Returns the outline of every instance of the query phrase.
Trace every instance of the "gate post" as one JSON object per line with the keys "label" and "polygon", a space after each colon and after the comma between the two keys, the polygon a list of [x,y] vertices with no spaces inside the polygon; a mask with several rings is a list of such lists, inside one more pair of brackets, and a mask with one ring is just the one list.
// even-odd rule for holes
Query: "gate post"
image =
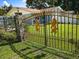
{"label": "gate post", "polygon": [[44,23],[43,21],[44,25],[44,29],[45,41],[45,45],[47,48],[47,42],[46,31],[46,20],[45,11],[43,11],[43,15]]}
{"label": "gate post", "polygon": [[17,36],[16,39],[21,42],[20,28],[19,19],[19,15],[22,15],[22,13],[16,12],[14,18],[15,25],[16,33]]}
{"label": "gate post", "polygon": [[16,37],[17,41],[21,41],[20,30],[18,18],[18,15],[15,15],[14,18],[15,25],[16,33]]}

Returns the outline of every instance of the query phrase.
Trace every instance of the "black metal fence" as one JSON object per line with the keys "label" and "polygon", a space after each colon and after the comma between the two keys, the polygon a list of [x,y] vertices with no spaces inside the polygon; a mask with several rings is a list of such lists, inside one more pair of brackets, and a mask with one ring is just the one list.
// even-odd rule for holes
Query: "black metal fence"
{"label": "black metal fence", "polygon": [[[46,47],[53,48],[64,51],[71,52],[73,53],[78,52],[79,48],[79,44],[78,46],[79,42],[79,30],[78,32],[79,28],[79,15],[78,14],[74,14],[67,12],[69,13],[61,12],[46,12],[46,11],[42,13],[37,13],[32,16],[33,17],[27,18],[25,19],[28,19],[24,22],[28,24],[27,28],[26,31],[27,29],[27,34],[25,39],[34,43],[46,46]],[[30,23],[27,23],[28,22]]]}

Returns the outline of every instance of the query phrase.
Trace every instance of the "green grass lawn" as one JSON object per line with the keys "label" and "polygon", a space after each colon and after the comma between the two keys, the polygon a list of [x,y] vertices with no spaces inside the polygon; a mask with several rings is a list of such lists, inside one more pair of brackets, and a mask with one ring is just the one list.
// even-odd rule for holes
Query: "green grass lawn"
{"label": "green grass lawn", "polygon": [[[38,32],[36,31],[34,26],[29,26],[28,28],[28,32],[29,32],[26,38],[26,40],[31,42],[31,43],[24,41],[26,42],[13,43],[15,44],[10,45],[0,46],[0,59],[56,59],[60,58],[61,59],[65,59],[66,56],[57,52],[53,50],[45,48],[41,48],[44,50],[41,50],[35,47],[36,46],[40,48],[41,47],[45,45],[44,31],[44,27],[42,25],[40,31]],[[54,37],[52,33],[51,32],[50,26],[51,27],[50,25],[46,25],[47,28],[46,33],[47,33],[46,36],[47,40],[47,44],[48,48],[53,48],[60,49],[60,53],[62,49],[62,51],[71,52],[71,51],[74,52],[75,48],[76,50],[75,44],[70,44],[72,43],[68,42],[68,38],[69,40],[72,39],[72,31],[73,33],[73,40],[76,40],[76,36],[78,41],[79,39],[78,35],[79,37],[79,31],[77,31],[77,36],[76,35],[76,25],[73,25],[73,32],[72,29],[72,25],[69,25],[69,31],[68,30],[68,26],[66,23],[65,25],[65,29],[64,26],[62,23],[62,39],[61,36],[61,26],[59,23],[58,27],[58,31],[57,31],[55,36]],[[77,30],[79,29],[79,25],[77,25]],[[69,39],[68,36],[68,31],[69,33]],[[51,52],[49,53],[45,51],[47,51]],[[70,59],[74,59],[76,58],[72,58]],[[62,55],[61,57],[59,56]],[[65,32],[63,31],[65,30]],[[65,37],[64,36],[65,33]],[[59,51],[58,49],[57,51]],[[56,54],[58,53],[58,55]],[[52,53],[54,54],[51,54]]]}
{"label": "green grass lawn", "polygon": [[0,59],[23,59],[18,55],[11,49],[9,45],[5,45],[7,46],[0,46]]}
{"label": "green grass lawn", "polygon": [[[56,51],[53,51],[51,49],[43,48],[43,46],[39,45],[36,44],[35,46],[33,43],[27,42],[26,41],[24,42],[15,43],[10,45],[5,45],[5,46],[2,46],[0,47],[0,59],[54,59],[54,58],[57,59],[60,58],[61,59],[67,58],[68,56],[65,55],[64,53],[63,56],[62,55],[61,56],[59,54],[57,55],[57,52]],[[52,53],[49,53],[51,51]],[[55,54],[53,54],[54,52]],[[42,48],[40,49],[40,48]],[[48,52],[48,51],[50,51]],[[42,50],[41,50],[42,49]]]}
{"label": "green grass lawn", "polygon": [[[73,33],[73,39],[75,39],[76,38],[76,33],[77,33],[77,39],[79,39],[79,33],[78,32],[79,32],[79,25],[77,25],[77,27],[76,26],[75,24],[72,26],[72,24],[69,24],[69,28],[68,28],[68,24],[66,24],[65,25],[63,24],[62,25],[60,24],[58,25],[58,29],[56,33],[56,35],[59,34],[58,36],[61,36],[62,33],[62,38],[64,38],[64,34],[66,38],[68,38],[68,32],[69,32],[69,38],[72,38],[72,33]],[[40,28],[40,31],[37,31],[35,30],[35,26],[30,26],[28,27],[28,30],[30,33],[34,33],[40,35],[42,34],[44,35],[44,26],[42,24]],[[47,36],[51,35],[50,36],[52,35],[52,32],[51,32],[51,25],[46,25],[47,30],[46,28]],[[76,29],[76,28],[78,28]],[[77,32],[76,31],[77,30]],[[73,29],[72,28],[73,28]]]}

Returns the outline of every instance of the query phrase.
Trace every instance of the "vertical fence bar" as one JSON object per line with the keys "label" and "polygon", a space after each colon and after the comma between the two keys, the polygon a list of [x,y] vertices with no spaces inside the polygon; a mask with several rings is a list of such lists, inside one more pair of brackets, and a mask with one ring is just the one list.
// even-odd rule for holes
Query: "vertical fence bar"
{"label": "vertical fence bar", "polygon": [[[57,41],[56,36],[56,32],[54,32],[54,43],[55,41],[54,45],[55,43],[55,49],[56,47],[56,39]],[[56,19],[55,17],[57,16],[55,14],[54,17]]]}
{"label": "vertical fence bar", "polygon": [[71,50],[73,53],[73,43],[74,45],[73,40],[74,42],[73,37],[73,14],[72,16],[72,43]]}
{"label": "vertical fence bar", "polygon": [[65,27],[66,23],[65,22],[65,15],[64,17],[64,51],[65,49],[65,41],[66,43],[65,34],[65,30],[66,32]]}
{"label": "vertical fence bar", "polygon": [[44,20],[44,29],[45,41],[45,45],[47,48],[47,42],[46,31],[46,20],[45,11],[43,12]]}
{"label": "vertical fence bar", "polygon": [[[35,35],[34,40],[36,40],[35,43],[37,41],[38,37],[37,39],[36,32],[36,27],[35,26],[37,25],[32,26],[34,27],[34,37]],[[34,18],[35,22],[36,25],[36,18]],[[36,15],[35,14],[35,16],[36,16]]]}
{"label": "vertical fence bar", "polygon": [[[52,34],[52,47],[55,48],[54,45],[55,44],[54,39],[54,31]],[[55,16],[55,12],[54,10],[54,15],[51,16]],[[52,17],[52,19],[53,19],[53,18]]]}
{"label": "vertical fence bar", "polygon": [[52,47],[52,36],[51,29],[51,25],[52,15],[49,15],[49,16],[51,20],[49,22],[49,28],[48,26],[49,30],[49,47]]}
{"label": "vertical fence bar", "polygon": [[[39,29],[39,38],[40,44],[42,44],[41,41],[41,37],[40,32],[41,34],[40,28]],[[39,18],[39,27],[40,27],[41,27],[40,23],[41,25],[40,20],[40,15],[38,16]]]}
{"label": "vertical fence bar", "polygon": [[[41,43],[39,35],[40,36],[40,28],[39,31],[37,33],[39,33],[37,36],[38,37],[39,42],[38,42],[39,44]],[[39,21],[39,23],[41,22],[39,21],[39,16],[38,16],[38,21]],[[40,26],[40,24],[39,25]],[[39,14],[38,14],[39,15]]]}
{"label": "vertical fence bar", "polygon": [[39,37],[40,41],[40,44],[42,44],[41,37],[42,39],[41,34],[41,26],[40,15],[39,16],[39,21],[40,25],[39,23],[40,28],[39,35],[40,33]]}
{"label": "vertical fence bar", "polygon": [[[77,38],[78,26],[78,21],[77,23],[78,19],[76,16],[76,40],[75,47],[77,51],[78,47],[78,42]],[[78,17],[78,13],[77,11],[77,15]]]}
{"label": "vertical fence bar", "polygon": [[50,40],[50,25],[49,18],[50,20],[49,16],[50,17],[48,14],[48,45],[50,48],[49,42],[51,45]]}
{"label": "vertical fence bar", "polygon": [[39,15],[40,19],[39,17],[40,21],[40,35],[41,39],[40,37],[41,43],[41,44],[45,45],[42,43],[44,43],[43,32],[42,20],[42,12],[40,16]]}
{"label": "vertical fence bar", "polygon": [[40,41],[42,45],[43,43],[44,39],[43,41],[42,30],[42,21],[41,16],[43,15],[40,15],[39,17],[40,21],[39,19],[40,23]]}
{"label": "vertical fence bar", "polygon": [[51,36],[51,25],[52,15],[49,17],[51,18],[49,26],[49,43],[50,47],[52,47],[52,43],[51,39],[52,41]]}
{"label": "vertical fence bar", "polygon": [[69,19],[69,11],[68,14],[68,30],[67,28],[68,32],[68,35],[67,33],[68,37],[67,39],[68,41],[68,52],[69,50],[69,22],[70,24]]}
{"label": "vertical fence bar", "polygon": [[59,20],[58,9],[57,10],[57,22],[58,20],[57,27],[57,44],[58,42],[57,46],[58,44],[58,50],[59,48],[59,42],[60,44],[59,39]]}
{"label": "vertical fence bar", "polygon": [[[34,29],[34,24],[32,23],[31,27],[32,25],[32,30],[33,32],[29,35],[32,36],[32,37],[30,37],[30,40],[34,42],[35,42],[35,37],[33,37],[35,34],[35,29],[34,31],[35,27]],[[33,22],[33,19],[31,19],[32,21]],[[31,38],[32,38],[32,39],[31,40]]]}
{"label": "vertical fence bar", "polygon": [[47,14],[47,30],[46,28],[47,34],[47,43],[48,45],[46,46],[49,46],[49,27],[48,29],[49,21],[49,16]]}
{"label": "vertical fence bar", "polygon": [[62,15],[60,19],[61,20],[60,23],[61,21],[60,30],[61,30],[60,33],[61,37],[60,35],[61,39],[60,38],[61,42],[61,51],[62,49]]}

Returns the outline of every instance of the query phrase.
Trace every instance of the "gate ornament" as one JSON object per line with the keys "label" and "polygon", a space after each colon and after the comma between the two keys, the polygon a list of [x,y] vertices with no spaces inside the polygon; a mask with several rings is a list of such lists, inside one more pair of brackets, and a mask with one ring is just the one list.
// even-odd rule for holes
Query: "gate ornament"
{"label": "gate ornament", "polygon": [[51,32],[56,32],[57,28],[57,21],[54,17],[51,22]]}
{"label": "gate ornament", "polygon": [[35,21],[35,25],[36,31],[39,31],[40,29],[40,24],[39,17],[36,17]]}

